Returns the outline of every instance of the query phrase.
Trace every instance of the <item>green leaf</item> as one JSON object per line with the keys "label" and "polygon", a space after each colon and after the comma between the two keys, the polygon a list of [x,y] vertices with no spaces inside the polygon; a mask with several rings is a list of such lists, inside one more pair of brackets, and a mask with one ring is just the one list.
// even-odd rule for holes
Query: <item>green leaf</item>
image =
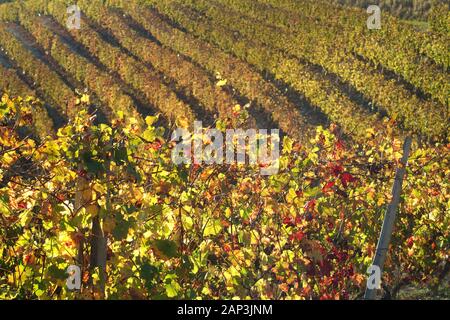
{"label": "green leaf", "polygon": [[63,269],[59,269],[56,265],[52,265],[48,267],[47,271],[47,275],[54,279],[63,280],[67,278],[67,275],[65,270]]}
{"label": "green leaf", "polygon": [[177,288],[180,288],[178,284],[173,282],[169,283],[171,284],[166,284],[166,292],[168,297],[171,298],[176,297],[178,293],[177,290]]}
{"label": "green leaf", "polygon": [[141,266],[140,275],[140,276],[143,280],[144,279],[147,289],[150,289],[152,285],[152,282],[155,278],[158,273],[158,269],[154,266],[149,264],[150,263],[146,262]]}
{"label": "green leaf", "polygon": [[177,296],[179,291],[182,289],[176,280],[177,276],[174,274],[168,274],[164,280],[165,283],[166,293],[169,298],[173,298]]}
{"label": "green leaf", "polygon": [[116,225],[113,231],[112,232],[113,237],[118,241],[125,239],[127,237],[129,228],[130,228],[131,224],[129,221],[123,219],[123,217],[121,214],[117,214],[116,221]]}
{"label": "green leaf", "polygon": [[87,171],[90,173],[96,174],[104,170],[103,164],[97,160],[93,159],[92,153],[90,152],[86,152],[82,154],[82,156],[83,160],[87,168]]}
{"label": "green leaf", "polygon": [[121,147],[115,148],[113,151],[113,157],[114,161],[118,164],[125,164],[128,159],[127,148],[122,146]]}
{"label": "green leaf", "polygon": [[154,240],[152,243],[154,248],[168,258],[173,258],[178,256],[178,248],[175,242],[170,240],[161,239],[159,240]]}

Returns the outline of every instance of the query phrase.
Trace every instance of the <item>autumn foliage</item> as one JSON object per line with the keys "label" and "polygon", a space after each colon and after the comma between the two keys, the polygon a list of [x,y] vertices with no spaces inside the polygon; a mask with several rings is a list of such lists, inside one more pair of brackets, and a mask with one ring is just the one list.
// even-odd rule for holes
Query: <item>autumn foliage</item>
{"label": "autumn foliage", "polygon": [[[243,165],[173,165],[170,157],[173,144],[168,138],[171,134],[156,126],[157,117],[147,117],[144,126],[129,118],[125,121],[120,116],[109,125],[96,123],[95,115],[88,112],[85,103],[79,102],[82,111],[53,136],[38,138],[33,135],[33,111],[41,105],[32,98],[14,98],[4,95],[0,103],[0,298],[61,299],[158,299],[162,298],[203,299],[351,299],[360,297],[365,287],[366,271],[372,260],[384,213],[390,198],[392,182],[401,154],[401,140],[367,129],[367,144],[350,146],[333,126],[328,129],[318,128],[316,137],[304,145],[286,136],[283,141],[279,174],[267,177],[260,176],[258,167]],[[415,144],[409,160],[398,217],[383,277],[383,289],[394,293],[407,284],[435,289],[442,280],[448,259],[450,244],[448,204],[449,146],[444,144],[422,147]],[[98,266],[92,265],[93,240],[100,233],[106,240],[106,272],[103,278]],[[82,287],[80,291],[69,291],[65,284],[67,267],[74,264],[82,266]],[[216,126],[223,129],[231,126],[231,122],[219,121]],[[97,221],[100,231],[93,228]]]}

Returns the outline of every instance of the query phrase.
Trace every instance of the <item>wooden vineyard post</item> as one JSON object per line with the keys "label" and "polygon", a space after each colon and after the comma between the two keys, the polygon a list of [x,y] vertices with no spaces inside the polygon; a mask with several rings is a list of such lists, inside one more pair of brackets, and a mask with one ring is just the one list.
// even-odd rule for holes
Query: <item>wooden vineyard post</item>
{"label": "wooden vineyard post", "polygon": [[103,299],[105,294],[106,270],[106,264],[107,254],[106,252],[107,248],[106,239],[103,233],[101,225],[101,221],[99,216],[94,216],[92,222],[92,227],[91,250],[90,264],[91,272],[96,267],[98,267],[99,275],[99,280],[98,291]]}
{"label": "wooden vineyard post", "polygon": [[[409,136],[405,138],[403,149],[403,155],[400,164],[396,171],[392,192],[392,199],[387,208],[377,246],[372,266],[377,267],[380,269],[379,275],[381,280],[382,271],[387,254],[395,221],[402,188],[403,179],[406,172],[406,167],[412,143],[412,138]],[[369,287],[369,281],[367,281],[367,285],[365,293],[364,299],[371,300],[375,299],[377,288]]]}
{"label": "wooden vineyard post", "polygon": [[[98,214],[97,216],[93,217],[92,226],[91,251],[91,260],[90,258],[91,270],[98,266],[99,276],[99,283],[98,290],[103,300],[105,297],[105,288],[107,277],[106,269],[107,257],[107,241],[104,233],[102,227],[102,220]],[[110,160],[108,159],[105,164],[105,179],[107,191],[106,196],[106,202],[107,214],[111,214],[112,210],[111,200],[110,169]]]}
{"label": "wooden vineyard post", "polygon": [[[74,214],[77,215],[79,211],[83,206],[83,192],[87,186],[86,178],[79,176],[78,175],[76,183],[75,197],[74,210]],[[84,271],[84,253],[83,255],[84,249],[84,238],[80,236],[77,246],[77,251],[76,262],[81,271],[82,275]],[[78,171],[82,170],[82,166],[78,164]],[[82,290],[82,287],[79,288]]]}

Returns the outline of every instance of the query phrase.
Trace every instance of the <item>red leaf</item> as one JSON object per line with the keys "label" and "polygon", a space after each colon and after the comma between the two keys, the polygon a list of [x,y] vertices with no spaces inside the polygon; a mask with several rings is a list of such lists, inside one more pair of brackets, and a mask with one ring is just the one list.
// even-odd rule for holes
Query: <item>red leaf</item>
{"label": "red leaf", "polygon": [[349,173],[346,172],[342,174],[340,178],[342,183],[344,187],[347,187],[349,182],[354,182],[356,179]]}
{"label": "red leaf", "polygon": [[331,168],[332,173],[336,176],[338,176],[342,173],[344,169],[342,165],[333,165]]}
{"label": "red leaf", "polygon": [[259,163],[259,167],[261,168],[265,168],[269,167],[269,163]]}
{"label": "red leaf", "polygon": [[283,224],[290,226],[293,226],[294,224],[294,223],[291,217],[287,217],[283,218]]}
{"label": "red leaf", "polygon": [[412,236],[408,238],[407,241],[407,245],[410,249],[414,244],[414,237]]}
{"label": "red leaf", "polygon": [[335,184],[335,182],[333,181],[329,181],[329,182],[325,184],[326,185],[322,188],[322,192],[325,193],[326,193],[332,189],[332,188]]}
{"label": "red leaf", "polygon": [[316,203],[316,199],[313,199],[309,201],[305,204],[304,209],[307,211],[313,211],[315,207]]}
{"label": "red leaf", "polygon": [[327,294],[323,294],[320,298],[320,300],[332,300],[333,298],[331,295]]}
{"label": "red leaf", "polygon": [[160,150],[162,146],[162,143],[160,141],[156,141],[154,142],[150,145],[150,149],[151,148],[156,151]]}
{"label": "red leaf", "polygon": [[306,235],[301,231],[297,231],[297,232],[293,234],[290,236],[290,240],[293,241],[295,240],[300,242],[304,237]]}
{"label": "red leaf", "polygon": [[22,201],[18,203],[18,208],[21,209],[25,209],[27,208],[27,204],[24,202]]}
{"label": "red leaf", "polygon": [[337,150],[341,150],[345,147],[344,146],[343,142],[339,139],[336,143],[335,145]]}

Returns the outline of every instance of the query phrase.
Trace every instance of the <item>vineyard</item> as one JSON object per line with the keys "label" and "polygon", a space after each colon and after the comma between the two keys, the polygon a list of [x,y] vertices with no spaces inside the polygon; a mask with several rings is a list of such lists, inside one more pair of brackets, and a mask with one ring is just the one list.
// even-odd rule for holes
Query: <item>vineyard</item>
{"label": "vineyard", "polygon": [[[80,0],[80,29],[67,27],[69,0],[30,0],[0,3],[0,299],[361,299],[366,288],[367,270],[373,260],[385,212],[392,200],[391,190],[397,170],[404,168],[402,142],[413,138],[395,226],[377,298],[450,298],[449,94],[450,90],[448,6],[425,3],[419,13],[409,11],[408,15],[429,18],[429,28],[422,30],[383,11],[382,29],[368,30],[366,10],[317,0]],[[282,142],[278,174],[261,177],[258,165],[220,164],[174,164],[170,157],[175,144],[170,135],[177,127],[191,129],[196,120],[223,133],[228,129],[280,129]],[[81,289],[68,290],[66,269],[73,264],[81,268]]]}

